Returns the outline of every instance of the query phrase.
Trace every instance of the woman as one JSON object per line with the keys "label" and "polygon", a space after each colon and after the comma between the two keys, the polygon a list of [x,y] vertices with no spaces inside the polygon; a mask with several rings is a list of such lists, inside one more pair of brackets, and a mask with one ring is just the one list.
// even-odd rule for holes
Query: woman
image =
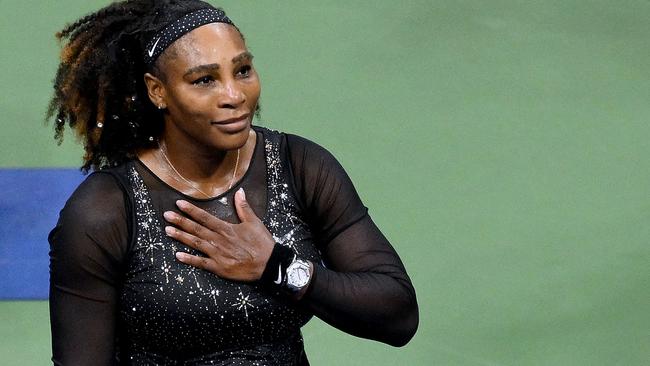
{"label": "woman", "polygon": [[414,290],[397,254],[373,223],[343,169],[327,151],[306,139],[251,125],[258,108],[260,84],[242,35],[223,11],[201,1],[173,1],[137,0],[115,3],[66,27],[57,37],[68,40],[63,49],[49,113],[56,116],[56,129],[59,140],[66,125],[75,130],[85,144],[84,170],[95,170],[69,198],[50,237],[51,274],[50,301],[54,364],[61,365],[159,364],[164,365],[308,365],[299,329],[314,315],[350,334],[400,346],[408,342],[417,329],[418,313]]}

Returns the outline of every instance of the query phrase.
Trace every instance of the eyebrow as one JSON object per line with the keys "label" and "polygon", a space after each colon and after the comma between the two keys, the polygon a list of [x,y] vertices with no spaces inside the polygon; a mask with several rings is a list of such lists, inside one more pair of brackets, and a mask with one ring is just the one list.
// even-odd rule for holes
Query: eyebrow
{"label": "eyebrow", "polygon": [[185,72],[183,76],[186,77],[190,75],[195,73],[212,72],[217,70],[220,68],[219,64],[215,63],[211,64],[208,64],[196,66],[191,68]]}
{"label": "eyebrow", "polygon": [[244,52],[232,58],[231,62],[234,63],[238,63],[242,61],[247,60],[249,61],[253,59],[254,56],[249,52],[247,51]]}
{"label": "eyebrow", "polygon": [[[184,78],[194,73],[211,72],[217,71],[220,67],[220,65],[216,63],[206,64],[193,67],[188,70],[184,73]],[[245,60],[252,60],[253,56],[250,52],[246,51],[232,58],[231,61],[233,63],[239,63]]]}

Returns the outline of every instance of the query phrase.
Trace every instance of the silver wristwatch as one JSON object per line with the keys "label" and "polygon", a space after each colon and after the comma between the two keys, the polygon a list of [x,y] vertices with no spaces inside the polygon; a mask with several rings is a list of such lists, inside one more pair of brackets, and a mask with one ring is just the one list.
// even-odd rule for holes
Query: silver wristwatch
{"label": "silver wristwatch", "polygon": [[286,273],[286,287],[292,292],[298,292],[301,290],[309,283],[311,274],[310,273],[310,266],[308,262],[299,259],[295,259],[287,268]]}

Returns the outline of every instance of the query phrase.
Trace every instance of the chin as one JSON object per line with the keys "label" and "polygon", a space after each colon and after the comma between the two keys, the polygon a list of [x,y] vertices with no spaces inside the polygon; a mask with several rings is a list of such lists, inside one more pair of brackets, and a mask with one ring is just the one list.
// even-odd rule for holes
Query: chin
{"label": "chin", "polygon": [[238,131],[229,133],[222,133],[215,138],[217,142],[215,147],[221,150],[235,150],[241,148],[245,146],[250,136],[251,125],[249,123],[246,127]]}

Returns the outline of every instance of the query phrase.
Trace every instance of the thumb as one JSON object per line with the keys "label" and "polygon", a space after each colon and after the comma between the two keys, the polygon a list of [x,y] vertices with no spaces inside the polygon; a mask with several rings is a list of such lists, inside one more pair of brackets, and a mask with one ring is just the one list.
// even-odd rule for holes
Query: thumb
{"label": "thumb", "polygon": [[251,221],[258,220],[258,218],[248,203],[243,188],[240,188],[235,194],[234,201],[236,210],[239,218],[241,222],[246,222]]}

